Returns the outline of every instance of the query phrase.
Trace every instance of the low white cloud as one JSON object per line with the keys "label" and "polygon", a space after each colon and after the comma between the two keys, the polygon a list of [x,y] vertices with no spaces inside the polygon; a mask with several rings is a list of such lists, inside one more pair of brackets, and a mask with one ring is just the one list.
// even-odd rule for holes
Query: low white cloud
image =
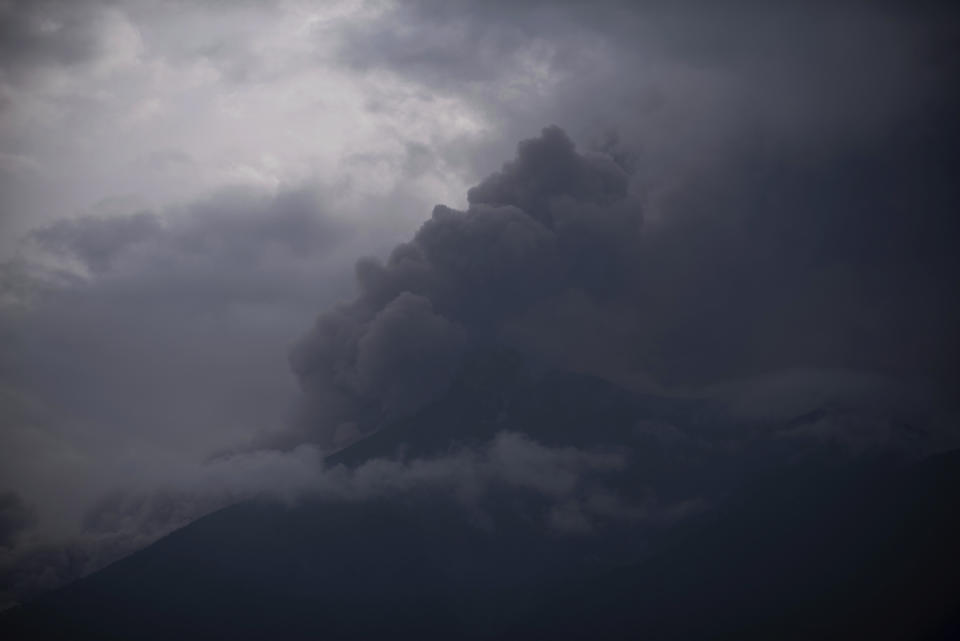
{"label": "low white cloud", "polygon": [[28,530],[19,545],[0,549],[0,592],[8,590],[8,599],[55,587],[106,565],[211,512],[246,499],[278,500],[292,505],[304,500],[357,501],[416,495],[431,501],[440,495],[463,505],[465,518],[484,513],[484,503],[492,494],[505,492],[546,505],[528,515],[559,535],[586,534],[605,524],[660,518],[670,513],[671,506],[659,506],[647,496],[623,496],[605,483],[624,471],[628,462],[623,452],[545,446],[519,433],[502,432],[483,445],[460,448],[446,455],[429,458],[397,459],[374,458],[354,467],[324,465],[322,453],[315,446],[303,445],[289,451],[263,450],[227,455],[202,463],[180,459],[132,478],[126,489],[110,491],[85,512],[80,530],[70,536],[50,537],[41,532]]}

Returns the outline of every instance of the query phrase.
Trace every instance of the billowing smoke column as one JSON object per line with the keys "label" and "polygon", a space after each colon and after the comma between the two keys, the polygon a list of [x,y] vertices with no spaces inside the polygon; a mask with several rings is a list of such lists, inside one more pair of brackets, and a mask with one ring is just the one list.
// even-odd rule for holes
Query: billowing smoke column
{"label": "billowing smoke column", "polygon": [[448,387],[472,341],[495,338],[502,324],[542,298],[571,287],[599,295],[622,273],[628,245],[623,240],[637,235],[640,222],[639,208],[628,193],[629,177],[611,157],[601,153],[580,153],[561,129],[548,126],[538,138],[520,142],[516,159],[469,191],[466,212],[439,205],[411,241],[396,247],[385,264],[369,258],[358,262],[359,297],[321,316],[312,330],[294,348],[290,357],[304,394],[294,434],[286,434],[289,444],[310,440],[324,447],[336,447],[388,420],[413,412],[441,394]]}

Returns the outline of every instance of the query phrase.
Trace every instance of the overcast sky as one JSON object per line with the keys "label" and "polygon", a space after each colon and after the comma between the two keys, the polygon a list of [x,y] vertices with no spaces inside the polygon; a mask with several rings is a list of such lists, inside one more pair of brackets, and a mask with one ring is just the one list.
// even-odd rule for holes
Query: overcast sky
{"label": "overcast sky", "polygon": [[958,381],[957,125],[960,22],[948,3],[578,2],[184,2],[0,1],[0,545],[78,535],[92,506],[119,488],[149,491],[203,478],[204,461],[224,452],[337,446],[440,395],[470,345],[490,337],[559,367],[597,375],[634,389],[674,395],[731,393],[749,415],[788,414],[831,395],[895,389],[910,399],[943,399]]}

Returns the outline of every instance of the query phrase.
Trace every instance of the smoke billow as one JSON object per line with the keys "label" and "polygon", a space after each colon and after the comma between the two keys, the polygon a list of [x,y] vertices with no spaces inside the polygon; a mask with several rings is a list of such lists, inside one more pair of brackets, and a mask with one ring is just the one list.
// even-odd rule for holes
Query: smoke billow
{"label": "smoke billow", "polygon": [[522,313],[539,300],[574,287],[600,295],[623,270],[626,240],[637,235],[641,211],[628,191],[629,177],[611,157],[601,153],[579,153],[562,129],[549,126],[540,137],[520,143],[517,158],[469,192],[466,212],[439,205],[410,242],[397,246],[385,263],[366,258],[356,265],[360,291],[358,298],[321,316],[313,330],[292,350],[291,361],[305,394],[295,435],[286,434],[287,444],[308,440],[327,447],[340,445],[356,434],[368,432],[383,422],[413,412],[441,394],[449,384],[470,344],[496,338],[505,321]]}

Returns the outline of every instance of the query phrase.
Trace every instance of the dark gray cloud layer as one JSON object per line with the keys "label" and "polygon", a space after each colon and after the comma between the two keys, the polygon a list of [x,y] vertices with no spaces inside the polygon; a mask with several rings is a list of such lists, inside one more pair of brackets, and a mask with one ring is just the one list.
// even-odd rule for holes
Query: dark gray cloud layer
{"label": "dark gray cloud layer", "polygon": [[597,292],[606,288],[605,277],[619,272],[617,243],[630,241],[615,233],[639,226],[639,208],[628,198],[626,174],[610,157],[600,154],[579,154],[562,130],[551,126],[539,138],[522,142],[516,159],[468,193],[470,208],[461,212],[439,205],[411,242],[396,247],[385,264],[367,259],[357,265],[361,296],[325,315],[292,352],[292,363],[306,394],[299,428],[325,446],[338,442],[337,430],[368,431],[381,422],[414,411],[444,391],[452,379],[467,342],[496,337],[503,322],[544,297],[577,285]]}

